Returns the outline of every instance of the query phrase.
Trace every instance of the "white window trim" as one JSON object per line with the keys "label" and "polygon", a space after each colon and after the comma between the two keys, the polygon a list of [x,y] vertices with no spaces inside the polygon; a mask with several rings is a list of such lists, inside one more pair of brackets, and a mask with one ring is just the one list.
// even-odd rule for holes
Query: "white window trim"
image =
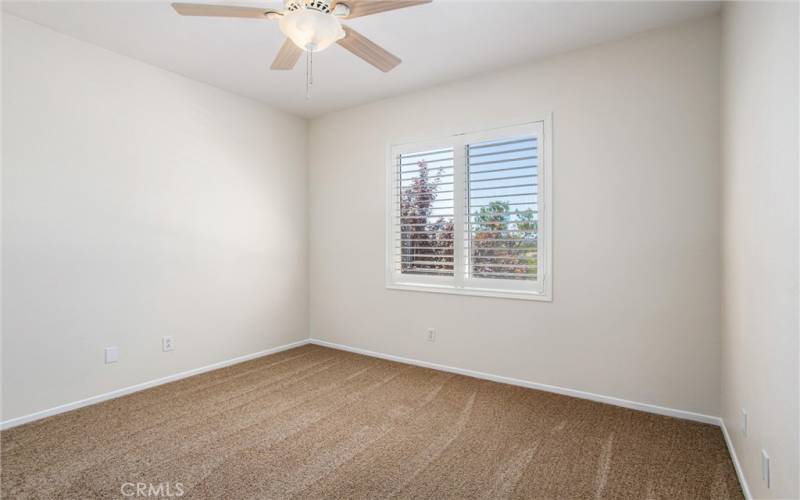
{"label": "white window trim", "polygon": [[[552,301],[552,113],[547,113],[537,119],[524,123],[481,130],[467,130],[453,133],[444,138],[415,140],[388,144],[386,154],[386,222],[385,275],[386,289],[542,301]],[[464,279],[464,273],[457,270],[452,277],[426,276],[422,275],[408,276],[395,272],[393,263],[394,253],[393,223],[396,169],[395,160],[397,155],[413,151],[454,148],[454,179],[456,192],[464,190],[458,187],[463,186],[465,162],[463,156],[466,143],[489,140],[493,138],[529,132],[535,127],[540,135],[539,194],[540,245],[539,274],[542,278],[534,282],[470,278]],[[457,266],[464,266],[463,252],[464,244],[455,244],[454,255]],[[463,221],[463,203],[457,202],[454,206],[457,221]]]}

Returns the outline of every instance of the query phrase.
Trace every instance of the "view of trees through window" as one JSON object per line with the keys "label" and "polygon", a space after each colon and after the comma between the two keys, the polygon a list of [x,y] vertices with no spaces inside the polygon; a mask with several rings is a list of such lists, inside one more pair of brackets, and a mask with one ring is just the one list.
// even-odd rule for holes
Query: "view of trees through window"
{"label": "view of trees through window", "polygon": [[453,150],[444,150],[402,158],[399,171],[400,227],[400,269],[401,273],[452,276],[454,272],[455,237],[453,208],[458,201],[465,203],[464,239],[465,271],[473,278],[536,280],[538,265],[537,146],[535,137],[526,137],[513,140],[495,141],[467,146],[466,193],[454,196]]}
{"label": "view of trees through window", "polygon": [[532,209],[521,210],[517,209],[511,210],[507,201],[493,201],[486,207],[482,207],[471,214],[474,221],[470,250],[471,276],[482,278],[535,279],[537,268],[537,243],[538,221],[534,219],[534,213]]}
{"label": "view of trees through window", "polygon": [[[401,272],[411,274],[454,275],[454,234],[452,152],[450,156],[437,160],[420,159],[416,161],[415,168],[407,178],[402,178],[400,190]],[[428,161],[438,162],[449,161],[449,166],[438,166],[432,174]],[[439,191],[450,191],[443,194]]]}

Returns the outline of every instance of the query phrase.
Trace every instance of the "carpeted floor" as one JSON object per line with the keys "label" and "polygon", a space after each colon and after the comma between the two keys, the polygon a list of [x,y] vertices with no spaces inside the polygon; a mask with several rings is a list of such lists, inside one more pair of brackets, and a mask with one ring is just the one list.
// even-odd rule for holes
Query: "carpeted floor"
{"label": "carpeted floor", "polygon": [[2,432],[2,498],[121,498],[143,493],[199,498],[433,498],[543,498],[554,499],[625,498],[646,499],[743,498],[719,428],[552,394],[415,367],[309,345],[158,387]]}

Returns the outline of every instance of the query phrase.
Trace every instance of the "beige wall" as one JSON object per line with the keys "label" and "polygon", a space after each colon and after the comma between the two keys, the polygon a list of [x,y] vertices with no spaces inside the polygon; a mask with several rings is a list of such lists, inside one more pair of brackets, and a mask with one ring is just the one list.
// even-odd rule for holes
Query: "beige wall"
{"label": "beige wall", "polygon": [[[722,397],[722,416],[728,429],[751,492],[755,498],[799,498],[800,456],[798,399],[800,366],[798,362],[799,309],[798,240],[798,137],[800,133],[798,126],[798,3],[736,3],[725,5],[723,16],[723,205],[724,233]],[[772,484],[768,490],[761,478],[761,449],[771,456]],[[748,434],[741,433],[741,408],[746,408],[749,416]]]}
{"label": "beige wall", "polygon": [[[256,103],[75,40],[5,14],[2,21],[3,117],[3,270],[2,420],[6,420],[116,389],[307,338],[306,122]],[[120,346],[121,361],[104,365],[104,347]],[[176,351],[161,353],[161,336],[174,335]]]}
{"label": "beige wall", "polygon": [[[713,17],[562,55],[547,60],[338,112],[312,121],[310,137],[310,217],[311,337],[349,346],[710,415],[719,413],[719,19]],[[455,127],[479,129],[492,125],[517,123],[553,111],[554,299],[551,303],[387,290],[384,285],[385,159],[387,143],[403,139],[436,137]],[[426,327],[439,329],[436,343],[425,342]]]}

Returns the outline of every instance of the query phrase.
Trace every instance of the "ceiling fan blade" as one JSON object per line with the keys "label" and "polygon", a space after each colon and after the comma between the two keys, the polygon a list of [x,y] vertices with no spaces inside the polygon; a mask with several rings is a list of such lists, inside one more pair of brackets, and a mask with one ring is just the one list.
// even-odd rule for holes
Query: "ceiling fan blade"
{"label": "ceiling fan blade", "polygon": [[271,69],[276,70],[290,70],[295,66],[303,51],[287,37],[275,58],[271,66]]}
{"label": "ceiling fan blade", "polygon": [[350,9],[350,13],[346,18],[348,19],[365,16],[387,11],[405,8],[429,3],[433,0],[341,0],[334,2],[333,9],[337,3],[346,4]]}
{"label": "ceiling fan blade", "polygon": [[182,3],[172,3],[171,5],[178,14],[186,16],[236,17],[239,18],[255,18],[268,19],[267,14],[274,10],[252,7],[202,4]]}
{"label": "ceiling fan blade", "polygon": [[401,63],[401,59],[395,56],[351,28],[345,26],[341,26],[346,33],[345,37],[337,41],[337,43],[355,55],[384,72],[388,72]]}

